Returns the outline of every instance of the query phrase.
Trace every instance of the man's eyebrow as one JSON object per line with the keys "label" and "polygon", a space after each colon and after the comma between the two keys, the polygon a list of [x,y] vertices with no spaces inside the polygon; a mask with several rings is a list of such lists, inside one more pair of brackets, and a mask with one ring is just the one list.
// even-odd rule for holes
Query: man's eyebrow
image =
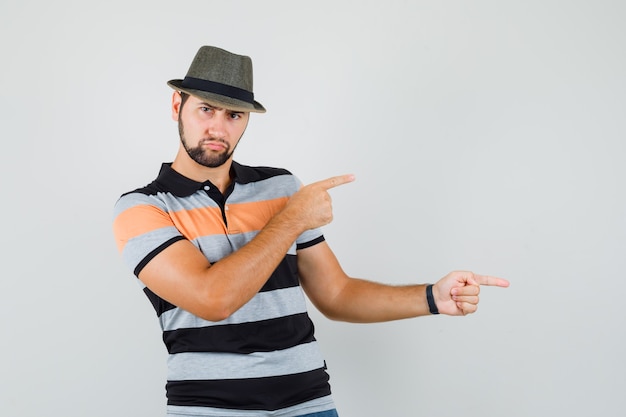
{"label": "man's eyebrow", "polygon": [[244,113],[244,111],[233,110],[227,109],[221,107],[217,107],[206,102],[199,102],[198,105],[201,106],[212,108],[212,109],[222,111],[220,110],[225,110],[226,112],[233,113]]}
{"label": "man's eyebrow", "polygon": [[206,102],[199,102],[198,104],[199,106],[208,107],[217,110],[223,110],[223,108],[220,108],[210,104]]}

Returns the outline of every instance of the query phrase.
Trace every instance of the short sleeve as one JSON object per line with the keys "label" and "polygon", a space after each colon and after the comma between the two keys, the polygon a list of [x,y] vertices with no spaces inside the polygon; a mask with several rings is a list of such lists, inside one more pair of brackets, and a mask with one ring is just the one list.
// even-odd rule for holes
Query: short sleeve
{"label": "short sleeve", "polygon": [[147,262],[168,246],[175,242],[184,238],[175,226],[166,209],[159,203],[158,199],[139,193],[132,193],[123,195],[114,206],[113,232],[117,247],[128,267],[137,275]]}

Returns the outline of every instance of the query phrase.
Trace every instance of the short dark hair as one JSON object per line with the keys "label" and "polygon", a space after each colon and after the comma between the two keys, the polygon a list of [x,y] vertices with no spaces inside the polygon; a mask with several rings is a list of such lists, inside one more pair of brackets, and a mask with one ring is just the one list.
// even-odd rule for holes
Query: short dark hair
{"label": "short dark hair", "polygon": [[183,107],[185,103],[190,96],[190,94],[180,91],[179,92],[179,93],[181,97],[181,104],[179,110],[179,112],[182,112]]}

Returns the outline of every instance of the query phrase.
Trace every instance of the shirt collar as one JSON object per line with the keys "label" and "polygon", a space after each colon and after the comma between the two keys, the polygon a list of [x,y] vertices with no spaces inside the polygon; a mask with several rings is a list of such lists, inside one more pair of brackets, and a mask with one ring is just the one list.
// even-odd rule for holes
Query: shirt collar
{"label": "shirt collar", "polygon": [[[200,182],[195,181],[184,176],[176,171],[171,167],[172,163],[162,163],[156,182],[159,184],[159,188],[171,193],[179,197],[187,197],[202,189],[208,185],[214,187],[210,181]],[[252,168],[233,161],[231,167],[231,171],[234,175],[234,182],[241,184],[249,183],[259,179],[259,174]]]}

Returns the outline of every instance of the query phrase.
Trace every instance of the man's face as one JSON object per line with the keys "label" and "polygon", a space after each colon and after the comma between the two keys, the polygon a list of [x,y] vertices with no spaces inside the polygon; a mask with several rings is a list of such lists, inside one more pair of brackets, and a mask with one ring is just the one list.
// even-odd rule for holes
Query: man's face
{"label": "man's face", "polygon": [[190,158],[202,166],[213,168],[219,167],[231,158],[236,147],[247,126],[250,113],[233,111],[213,106],[194,96],[189,96],[182,106],[179,96],[179,100],[174,99],[173,112],[174,118],[178,120],[179,131],[181,142]]}

